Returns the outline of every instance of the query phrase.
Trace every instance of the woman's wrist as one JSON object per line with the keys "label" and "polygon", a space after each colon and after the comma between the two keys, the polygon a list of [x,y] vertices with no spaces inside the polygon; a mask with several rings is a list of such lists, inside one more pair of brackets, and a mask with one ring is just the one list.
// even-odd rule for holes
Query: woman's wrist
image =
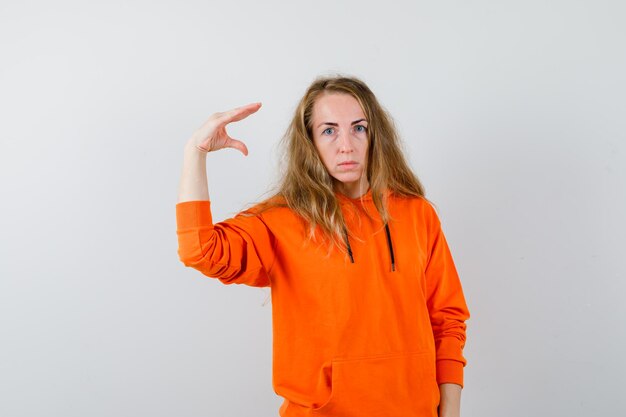
{"label": "woman's wrist", "polygon": [[206,155],[209,151],[209,150],[202,148],[198,145],[198,141],[193,138],[189,139],[184,148],[184,150],[185,154],[189,153],[193,154],[197,153],[199,154]]}
{"label": "woman's wrist", "polygon": [[462,387],[460,385],[451,383],[444,383],[439,385],[440,390],[440,394],[439,417],[460,417],[460,404]]}
{"label": "woman's wrist", "polygon": [[198,149],[191,139],[184,147],[184,153],[182,171],[179,187],[179,193],[178,202],[194,200],[209,200],[206,167],[206,153]]}

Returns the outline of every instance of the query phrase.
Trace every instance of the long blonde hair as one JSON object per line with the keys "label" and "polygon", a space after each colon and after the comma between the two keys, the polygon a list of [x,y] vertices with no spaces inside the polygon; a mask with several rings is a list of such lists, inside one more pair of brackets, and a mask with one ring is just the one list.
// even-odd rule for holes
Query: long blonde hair
{"label": "long blonde hair", "polygon": [[340,76],[323,76],[316,79],[308,88],[299,103],[282,141],[285,152],[285,169],[277,192],[259,206],[260,212],[276,206],[287,206],[304,220],[308,230],[308,237],[314,240],[316,227],[321,229],[323,238],[328,239],[330,246],[336,245],[345,249],[343,237],[347,229],[340,205],[333,187],[333,180],[323,164],[313,143],[312,126],[313,107],[316,99],[325,93],[336,93],[349,94],[359,102],[368,122],[368,157],[366,171],[374,204],[384,224],[388,223],[390,219],[387,207],[388,192],[400,196],[418,196],[425,197],[425,190],[418,178],[410,169],[401,150],[399,136],[394,126],[392,117],[381,106],[373,93],[365,83],[356,77]]}

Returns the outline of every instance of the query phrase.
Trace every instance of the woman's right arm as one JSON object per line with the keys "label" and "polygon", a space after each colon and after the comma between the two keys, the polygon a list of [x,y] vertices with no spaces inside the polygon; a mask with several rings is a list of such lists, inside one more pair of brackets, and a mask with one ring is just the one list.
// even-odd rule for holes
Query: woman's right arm
{"label": "woman's right arm", "polygon": [[273,264],[274,257],[272,236],[264,222],[257,217],[239,216],[214,224],[211,214],[206,171],[206,153],[228,147],[238,149],[246,156],[248,152],[245,144],[228,136],[224,128],[228,123],[240,120],[257,111],[260,107],[261,103],[255,103],[210,116],[203,126],[197,129],[184,147],[184,160],[176,210],[179,259],[187,266],[195,268],[207,276],[217,278],[225,284],[244,284],[261,287],[270,285],[267,269]]}
{"label": "woman's right arm", "polygon": [[182,172],[179,186],[178,203],[189,201],[209,201],[209,196],[206,169],[206,153],[228,147],[238,149],[246,156],[249,151],[244,143],[229,136],[226,131],[226,125],[232,122],[239,121],[257,111],[261,107],[261,103],[253,103],[225,112],[212,114],[200,128],[196,130],[185,146]]}

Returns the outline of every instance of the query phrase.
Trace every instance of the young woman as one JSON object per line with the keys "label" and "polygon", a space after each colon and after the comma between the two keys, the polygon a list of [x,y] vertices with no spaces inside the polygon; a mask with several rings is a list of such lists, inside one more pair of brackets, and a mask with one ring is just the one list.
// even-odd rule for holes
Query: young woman
{"label": "young woman", "polygon": [[469,314],[459,278],[436,211],[424,195],[423,187],[406,163],[392,121],[365,83],[353,77],[326,77],[315,80],[303,96],[285,136],[288,160],[281,186],[275,196],[223,222],[213,223],[206,178],[206,153],[230,147],[247,154],[246,145],[228,136],[225,127],[259,110],[260,102],[212,115],[187,142],[176,213],[180,261],[225,283],[271,287],[273,330],[273,383],[275,392],[284,398],[278,414],[283,417],[319,416],[360,417],[408,417],[459,416],[463,369],[467,362],[463,355]]}

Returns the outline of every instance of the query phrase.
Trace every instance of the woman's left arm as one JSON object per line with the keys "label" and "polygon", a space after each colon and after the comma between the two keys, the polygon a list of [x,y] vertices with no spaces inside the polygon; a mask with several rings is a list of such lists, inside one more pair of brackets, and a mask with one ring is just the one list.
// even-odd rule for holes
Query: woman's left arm
{"label": "woman's left arm", "polygon": [[438,217],[432,206],[428,216],[429,250],[429,258],[424,272],[426,301],[434,338],[436,358],[436,380],[440,387],[446,384],[454,384],[462,388],[464,381],[464,367],[467,362],[463,354],[463,350],[466,339],[466,325],[465,321],[469,319],[469,311],[465,301],[461,283],[448,245]]}
{"label": "woman's left arm", "polygon": [[440,404],[438,413],[439,417],[460,417],[460,403],[462,386],[452,383],[444,383],[439,385],[440,393]]}

